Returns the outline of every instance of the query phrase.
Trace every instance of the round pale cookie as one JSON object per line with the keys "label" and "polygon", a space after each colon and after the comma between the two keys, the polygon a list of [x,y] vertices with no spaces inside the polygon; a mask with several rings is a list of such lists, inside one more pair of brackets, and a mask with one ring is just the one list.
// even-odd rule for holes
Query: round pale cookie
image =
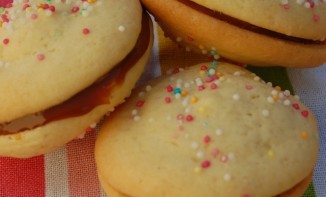
{"label": "round pale cookie", "polygon": [[[290,7],[287,11],[280,1],[256,1],[252,0],[248,1],[195,1],[203,5],[191,1],[181,0],[158,0],[154,1],[148,0],[142,0],[143,4],[154,16],[168,37],[187,49],[199,52],[205,54],[215,53],[228,59],[242,63],[260,66],[310,67],[319,66],[326,61],[326,47],[324,39],[326,36],[326,15],[326,4],[321,2],[313,8],[307,8],[303,5],[299,5],[293,1],[287,1]],[[317,35],[317,37],[300,37],[301,35],[288,33],[288,28],[284,32],[276,31],[284,26],[290,28],[292,32],[303,31],[307,31]],[[314,13],[319,15],[320,20],[314,21],[306,15],[313,15]],[[297,25],[302,20],[311,22],[309,29],[305,24]],[[216,7],[223,8],[229,12],[222,13],[213,9]],[[254,18],[258,20],[257,24],[242,20]],[[264,26],[258,26],[265,21],[266,25],[277,26],[270,29]],[[292,26],[287,24],[292,21],[291,17],[296,19]],[[234,18],[239,16],[249,16],[246,18]],[[236,14],[228,15],[231,10]],[[261,9],[267,7],[271,6],[271,9]],[[257,6],[250,6],[256,2]],[[281,24],[283,17],[285,22]],[[211,8],[207,6],[216,6]],[[262,13],[261,16],[256,13]]]}
{"label": "round pale cookie", "polygon": [[240,20],[269,30],[281,33],[285,35],[314,40],[324,40],[326,37],[326,1],[306,0],[247,0],[246,1],[240,0],[225,1],[221,0],[191,0],[198,4],[215,11],[220,12]]}
{"label": "round pale cookie", "polygon": [[14,0],[12,4],[7,5],[2,11],[0,34],[1,65],[0,70],[0,88],[2,92],[0,96],[1,109],[0,116],[0,122],[7,122],[25,115],[35,113],[63,102],[93,83],[110,70],[126,56],[135,45],[140,31],[142,10],[139,2],[134,0],[92,0],[88,1],[76,0],[63,1],[59,0],[48,1],[40,0],[32,0],[28,1]]}
{"label": "round pale cookie", "polygon": [[101,129],[96,142],[95,157],[100,181],[109,196],[116,196],[143,197],[147,196],[192,197],[204,196],[267,197],[293,193],[295,191],[302,192],[309,182],[317,157],[319,143],[317,138],[318,130],[314,116],[311,111],[287,90],[282,91],[278,86],[274,88],[259,79],[259,77],[240,67],[225,63],[216,61],[173,71],[173,74],[155,80],[133,92],[132,96],[113,113],[108,118]]}
{"label": "round pale cookie", "polygon": [[[124,101],[125,97],[129,96],[133,88],[141,75],[150,55],[153,39],[153,31],[150,17],[143,12],[141,27],[141,31],[138,35],[137,41],[133,47],[128,53],[125,58],[115,65],[109,72],[105,74],[93,84],[72,97],[60,104],[34,114],[27,115],[9,122],[0,124],[0,143],[1,147],[0,152],[0,156],[18,157],[25,158],[47,153],[70,141],[80,135],[83,134],[88,126],[97,122],[103,115],[109,111],[113,111],[116,106]],[[121,26],[119,31],[126,31]]]}

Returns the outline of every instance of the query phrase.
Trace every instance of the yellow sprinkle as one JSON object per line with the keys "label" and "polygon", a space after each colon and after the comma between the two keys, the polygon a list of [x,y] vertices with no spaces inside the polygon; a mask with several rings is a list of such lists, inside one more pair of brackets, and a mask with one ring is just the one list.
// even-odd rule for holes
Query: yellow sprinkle
{"label": "yellow sprinkle", "polygon": [[186,96],[188,93],[186,90],[182,90],[181,93],[182,96]]}
{"label": "yellow sprinkle", "polygon": [[281,90],[280,86],[275,86],[274,89],[280,91]]}
{"label": "yellow sprinkle", "polygon": [[37,11],[38,13],[42,13],[43,11],[43,9],[42,8],[38,8]]}
{"label": "yellow sprinkle", "polygon": [[204,46],[202,45],[197,46],[200,48],[198,49],[204,49]]}
{"label": "yellow sprinkle", "polygon": [[275,155],[275,153],[271,150],[270,149],[267,153],[268,156],[270,157],[274,157]]}
{"label": "yellow sprinkle", "polygon": [[95,3],[97,1],[95,0],[88,0],[88,3]]}
{"label": "yellow sprinkle", "polygon": [[195,173],[200,173],[201,172],[201,168],[199,167],[195,167],[194,170]]}
{"label": "yellow sprinkle", "polygon": [[198,110],[200,112],[198,113],[205,114],[206,112],[205,108],[200,107]]}
{"label": "yellow sprinkle", "polygon": [[2,23],[3,24],[1,20],[0,22],[0,27],[2,27]]}
{"label": "yellow sprinkle", "polygon": [[192,96],[191,101],[193,103],[194,103],[198,102],[198,98],[196,96]]}
{"label": "yellow sprinkle", "polygon": [[276,102],[279,98],[278,95],[273,95],[273,98]]}
{"label": "yellow sprinkle", "polygon": [[308,132],[307,131],[303,131],[302,133],[301,131],[301,139],[306,140],[308,137]]}
{"label": "yellow sprinkle", "polygon": [[202,70],[198,73],[202,76],[203,76],[207,73],[203,70]]}

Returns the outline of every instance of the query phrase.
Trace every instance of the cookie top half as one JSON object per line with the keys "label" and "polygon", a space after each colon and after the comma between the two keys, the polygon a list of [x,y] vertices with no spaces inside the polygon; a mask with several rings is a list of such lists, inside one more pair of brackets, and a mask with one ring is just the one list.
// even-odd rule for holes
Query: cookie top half
{"label": "cookie top half", "polygon": [[103,184],[127,196],[139,197],[144,196],[176,196],[180,197],[211,196],[275,196],[292,188],[312,173],[317,158],[318,148],[318,130],[314,116],[311,111],[287,90],[281,90],[278,86],[274,87],[264,82],[256,75],[240,67],[221,62],[215,61],[194,66],[184,69],[175,69],[172,74],[158,79],[141,88],[137,89],[129,99],[113,113],[109,116],[100,133],[96,145],[96,158],[99,175]]}
{"label": "cookie top half", "polygon": [[133,0],[26,0],[13,0],[13,2],[0,9],[1,14],[0,23],[0,88],[1,92],[0,97],[1,107],[0,122],[9,121],[27,114],[31,114],[60,103],[92,84],[117,64],[129,53],[136,43],[141,27],[141,17],[142,13],[140,3]]}
{"label": "cookie top half", "polygon": [[312,0],[245,0],[247,1],[239,0],[226,1],[220,0],[191,0],[198,4],[208,8],[225,14],[248,23],[270,30],[290,36],[314,40],[324,40],[326,37],[326,1]]}

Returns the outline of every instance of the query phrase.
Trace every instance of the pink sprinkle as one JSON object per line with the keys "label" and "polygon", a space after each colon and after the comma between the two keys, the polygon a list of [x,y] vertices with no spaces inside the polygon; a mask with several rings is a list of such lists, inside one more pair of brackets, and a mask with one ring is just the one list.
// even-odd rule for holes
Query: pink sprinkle
{"label": "pink sprinkle", "polygon": [[209,83],[213,81],[214,81],[214,77],[212,76],[210,76],[206,78],[205,81],[205,82]]}
{"label": "pink sprinkle", "polygon": [[299,110],[300,108],[299,104],[293,104],[292,106],[295,110]]}
{"label": "pink sprinkle", "polygon": [[136,107],[142,107],[143,106],[145,101],[141,100],[140,100],[136,102]]}
{"label": "pink sprinkle", "polygon": [[316,23],[317,22],[320,20],[320,16],[318,15],[313,15],[313,19]]}
{"label": "pink sprinkle", "polygon": [[198,90],[200,91],[205,90],[205,86],[204,85],[200,85],[199,87],[198,85]]}
{"label": "pink sprinkle", "polygon": [[289,4],[285,4],[284,3],[283,8],[286,10],[290,9],[290,5]]}
{"label": "pink sprinkle", "polygon": [[220,153],[219,149],[215,148],[211,151],[211,155],[216,158],[219,154]]}
{"label": "pink sprinkle", "polygon": [[39,54],[36,56],[39,61],[43,61],[45,59],[45,55],[43,54]]}
{"label": "pink sprinkle", "polygon": [[184,118],[185,117],[181,114],[178,114],[177,117],[178,120],[183,120]]}
{"label": "pink sprinkle", "polygon": [[209,160],[206,160],[202,162],[201,165],[202,168],[206,168],[210,167],[211,163]]}
{"label": "pink sprinkle", "polygon": [[210,88],[213,90],[218,88],[217,84],[213,83],[211,85],[210,83]]}
{"label": "pink sprinkle", "polygon": [[202,65],[200,69],[201,70],[202,70],[206,71],[208,68],[206,65]]}
{"label": "pink sprinkle", "polygon": [[305,110],[301,112],[302,116],[304,117],[308,117],[309,113],[307,110]]}
{"label": "pink sprinkle", "polygon": [[226,163],[228,160],[228,156],[227,155],[223,155],[220,157],[220,161],[223,163]]}
{"label": "pink sprinkle", "polygon": [[170,97],[166,97],[165,100],[166,103],[171,103],[171,98]]}
{"label": "pink sprinkle", "polygon": [[203,137],[205,138],[203,140],[205,144],[207,144],[211,142],[211,137],[207,135]]}
{"label": "pink sprinkle", "polygon": [[91,31],[87,28],[84,28],[82,31],[84,35],[88,35],[90,32]]}
{"label": "pink sprinkle", "polygon": [[9,39],[8,38],[4,38],[6,39],[3,39],[3,44],[7,45],[9,43]]}
{"label": "pink sprinkle", "polygon": [[86,130],[87,133],[91,133],[91,132],[95,131],[95,129],[91,127],[88,127]]}
{"label": "pink sprinkle", "polygon": [[246,193],[241,196],[243,197],[250,197],[250,195]]}
{"label": "pink sprinkle", "polygon": [[169,86],[166,86],[166,90],[169,92],[172,92],[173,91],[173,87],[171,85],[167,85]]}
{"label": "pink sprinkle", "polygon": [[186,117],[186,121],[190,122],[194,120],[194,117],[191,115],[187,115]]}
{"label": "pink sprinkle", "polygon": [[55,6],[51,5],[50,7],[49,5],[49,9],[51,12],[55,12]]}
{"label": "pink sprinkle", "polygon": [[31,14],[31,19],[33,19],[33,20],[38,18],[38,15],[36,14]]}
{"label": "pink sprinkle", "polygon": [[25,10],[31,6],[28,4],[24,4],[23,6],[23,10]]}
{"label": "pink sprinkle", "polygon": [[30,1],[28,0],[23,0],[23,3],[28,3]]}
{"label": "pink sprinkle", "polygon": [[74,13],[77,13],[79,11],[79,7],[75,6],[76,7],[73,7],[71,11]]}
{"label": "pink sprinkle", "polygon": [[310,8],[314,8],[315,7],[315,3],[313,1],[309,1],[310,7]]}
{"label": "pink sprinkle", "polygon": [[245,88],[247,90],[252,90],[253,88],[254,87],[250,85],[246,85]]}

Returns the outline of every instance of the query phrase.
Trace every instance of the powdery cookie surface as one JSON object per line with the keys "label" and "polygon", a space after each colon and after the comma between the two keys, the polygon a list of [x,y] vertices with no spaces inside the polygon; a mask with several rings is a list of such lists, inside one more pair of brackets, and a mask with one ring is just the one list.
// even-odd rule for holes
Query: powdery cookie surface
{"label": "powdery cookie surface", "polygon": [[316,121],[312,113],[296,98],[290,95],[289,91],[271,87],[263,82],[255,75],[241,68],[224,63],[215,61],[211,63],[207,63],[187,68],[181,72],[162,78],[156,80],[134,92],[132,97],[109,116],[100,133],[97,140],[95,153],[99,176],[103,187],[107,189],[108,195],[112,191],[128,196],[136,197],[153,196],[185,197],[206,196],[224,196],[255,197],[275,196],[289,190],[310,176],[317,158],[318,144]]}
{"label": "powdery cookie surface", "polygon": [[0,48],[0,89],[2,93],[0,97],[1,108],[0,117],[0,122],[8,121],[25,115],[34,113],[62,102],[74,95],[97,80],[103,75],[110,70],[128,54],[134,46],[139,34],[141,25],[141,7],[139,1],[129,0],[92,0],[88,1],[76,0],[63,1],[59,0],[46,1],[40,0],[32,0],[26,1],[14,0],[12,4],[8,4],[6,9],[1,9]]}
{"label": "powdery cookie surface", "polygon": [[213,10],[220,12],[257,26],[287,35],[292,36],[314,40],[324,40],[326,37],[326,1],[320,0],[245,0],[247,1],[239,0],[226,1],[220,0],[191,0],[197,3]]}

